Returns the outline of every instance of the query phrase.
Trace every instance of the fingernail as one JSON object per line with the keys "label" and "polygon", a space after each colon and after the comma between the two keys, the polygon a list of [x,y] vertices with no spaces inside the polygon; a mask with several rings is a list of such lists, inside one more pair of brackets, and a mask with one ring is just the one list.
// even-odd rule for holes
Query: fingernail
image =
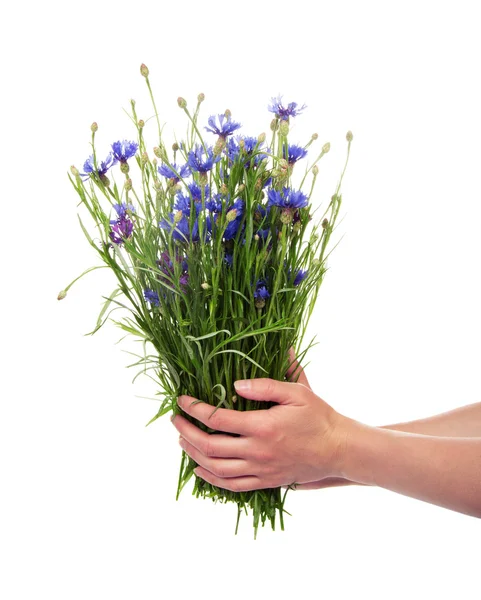
{"label": "fingernail", "polygon": [[177,399],[177,404],[180,406],[182,406],[183,402],[183,397],[181,396],[180,395]]}
{"label": "fingernail", "polygon": [[240,392],[249,390],[251,386],[251,380],[239,380],[234,382],[234,384],[236,391]]}

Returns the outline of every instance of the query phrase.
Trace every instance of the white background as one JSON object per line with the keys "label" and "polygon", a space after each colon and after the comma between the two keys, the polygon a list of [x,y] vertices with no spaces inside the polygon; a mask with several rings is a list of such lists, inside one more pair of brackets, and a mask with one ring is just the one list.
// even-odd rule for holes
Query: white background
{"label": "white background", "polygon": [[152,115],[139,65],[146,62],[167,136],[184,123],[175,99],[182,94],[192,106],[199,91],[206,94],[204,117],[229,107],[253,136],[269,128],[268,101],[279,93],[309,107],[297,120],[292,141],[304,142],[316,130],[320,145],[329,139],[332,149],[321,163],[319,202],[329,200],[344,161],[347,129],[354,131],[351,159],[345,179],[340,235],[344,236],[333,255],[310,332],[319,336],[307,370],[315,391],[342,413],[371,425],[416,419],[481,400],[480,372],[481,138],[479,63],[481,51],[476,2],[219,2],[85,2],[80,3],[26,2],[5,10],[1,25],[2,95],[1,191],[2,205],[2,384],[0,426],[1,473],[0,594],[5,600],[40,598],[58,599],[257,598],[479,598],[480,521],[383,490],[348,488],[289,493],[286,532],[261,530],[255,543],[249,518],[242,519],[239,536],[234,537],[235,507],[197,500],[186,490],[177,503],[174,499],[180,454],[176,433],[167,418],[144,428],[158,405],[135,396],[155,394],[148,382],[133,384],[126,344],[114,345],[122,333],[110,325],[93,337],[82,336],[93,328],[102,298],[114,288],[106,271],[98,271],[76,284],[61,304],[56,293],[96,260],[77,223],[77,198],[66,176],[71,163],[81,166],[89,152],[90,123],[99,122],[98,144],[106,150],[112,141],[133,135],[124,111],[133,96],[143,119]]}

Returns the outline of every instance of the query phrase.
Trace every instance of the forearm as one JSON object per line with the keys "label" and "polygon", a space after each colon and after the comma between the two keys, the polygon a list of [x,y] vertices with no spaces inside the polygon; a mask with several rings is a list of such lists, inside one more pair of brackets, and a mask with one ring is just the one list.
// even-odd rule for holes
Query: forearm
{"label": "forearm", "polygon": [[424,435],[444,437],[481,437],[481,402],[461,407],[435,416],[414,421],[384,426],[381,428]]}
{"label": "forearm", "polygon": [[455,438],[416,434],[371,427],[346,419],[346,444],[340,469],[340,475],[352,481],[368,485],[375,485],[392,491],[474,516],[481,517],[481,438]]}

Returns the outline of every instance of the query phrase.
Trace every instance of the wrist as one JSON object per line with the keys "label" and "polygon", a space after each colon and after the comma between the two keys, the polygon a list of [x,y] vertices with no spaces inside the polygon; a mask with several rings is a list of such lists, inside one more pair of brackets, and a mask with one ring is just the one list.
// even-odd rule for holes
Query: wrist
{"label": "wrist", "polygon": [[387,433],[384,429],[382,432],[379,428],[369,426],[349,418],[343,417],[342,430],[342,441],[339,454],[339,461],[337,465],[337,472],[339,476],[354,482],[367,485],[375,485],[374,468],[374,458],[381,450],[380,445],[383,435]]}

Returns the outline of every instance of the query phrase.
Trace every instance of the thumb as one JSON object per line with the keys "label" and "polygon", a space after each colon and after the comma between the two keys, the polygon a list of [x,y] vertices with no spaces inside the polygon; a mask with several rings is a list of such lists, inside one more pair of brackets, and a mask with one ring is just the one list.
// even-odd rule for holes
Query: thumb
{"label": "thumb", "polygon": [[243,397],[249,399],[263,401],[270,401],[282,404],[292,404],[297,403],[294,398],[295,392],[299,393],[299,389],[305,389],[293,383],[283,382],[267,378],[257,378],[255,379],[239,380],[234,382],[235,390]]}

